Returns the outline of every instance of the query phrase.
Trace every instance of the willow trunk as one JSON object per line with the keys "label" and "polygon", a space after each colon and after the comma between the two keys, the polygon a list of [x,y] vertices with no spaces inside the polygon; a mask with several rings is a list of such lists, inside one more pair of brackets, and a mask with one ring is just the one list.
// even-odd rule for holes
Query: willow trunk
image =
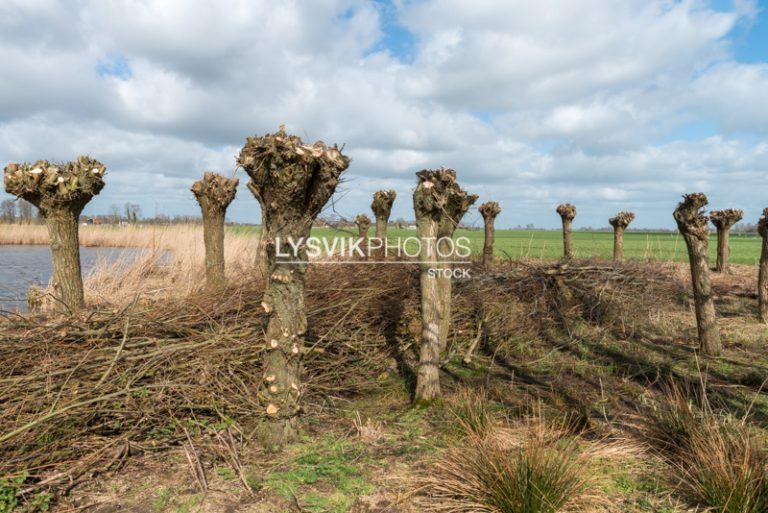
{"label": "willow trunk", "polygon": [[80,259],[78,234],[79,234],[78,215],[70,210],[63,209],[50,209],[45,216],[46,223],[49,234],[52,257],[52,271],[53,287],[56,299],[70,311],[76,311],[84,307],[84,295]]}
{"label": "willow trunk", "polygon": [[[441,252],[437,252],[434,257],[435,264],[431,266],[437,274],[439,319],[439,349],[441,354],[446,351],[448,342],[448,336],[450,332],[452,316],[452,276],[449,272],[453,269],[453,264],[445,263],[446,260],[451,260],[450,256],[442,257],[441,254],[450,255],[449,248],[442,248]],[[437,250],[440,243],[451,239],[450,235],[441,234],[440,228],[438,224],[438,237],[436,245]]]}
{"label": "willow trunk", "polygon": [[439,268],[440,264],[435,264],[437,257],[435,240],[437,236],[437,222],[432,219],[418,220],[418,237],[422,244],[421,251],[421,257],[422,263],[420,267],[421,307],[422,328],[419,365],[415,395],[415,402],[420,403],[428,403],[440,396],[439,363],[441,348],[441,326],[443,322],[445,301],[441,294],[445,293],[439,279],[431,269]]}
{"label": "willow trunk", "polygon": [[[266,221],[265,209],[261,199],[254,192],[254,194],[259,202],[261,210],[261,225],[255,253],[255,265],[256,273],[263,278],[266,279],[268,275],[270,263],[267,253],[267,239],[269,238]],[[249,183],[249,189],[252,187]]]}
{"label": "willow trunk", "polygon": [[385,242],[387,235],[388,217],[376,216],[375,229],[375,237],[381,240],[383,246]]}
{"label": "willow trunk", "polygon": [[613,256],[613,260],[617,262],[623,261],[624,257],[623,248],[624,250],[624,243],[623,238],[624,232],[624,228],[618,226],[614,228],[614,241]]}
{"label": "willow trunk", "polygon": [[494,225],[495,219],[491,218],[485,218],[485,234],[483,252],[483,264],[485,268],[489,268],[491,266],[493,259],[493,250],[495,230]]}
{"label": "willow trunk", "polygon": [[224,237],[225,214],[220,208],[208,208],[202,209],[203,221],[203,230],[205,250],[205,262],[206,284],[209,289],[222,288],[225,284]]}
{"label": "willow trunk", "polygon": [[279,447],[298,438],[298,424],[299,402],[301,381],[300,357],[303,350],[307,324],[304,295],[305,289],[305,263],[298,259],[276,260],[273,255],[270,259],[270,273],[265,294],[265,309],[268,315],[266,332],[267,350],[263,359],[264,371],[264,382],[262,392],[267,415],[272,419],[263,425],[261,439],[266,448],[274,448]]}
{"label": "willow trunk", "polygon": [[759,266],[758,281],[758,295],[759,317],[762,322],[768,323],[768,236],[762,237],[762,248]]}
{"label": "willow trunk", "polygon": [[700,239],[690,234],[684,234],[688,251],[692,277],[692,281],[698,334],[701,352],[708,355],[719,355],[722,349],[719,332],[717,328],[713,296],[709,273],[707,254],[707,244]]}
{"label": "willow trunk", "polygon": [[572,259],[573,257],[572,227],[572,220],[564,219],[562,225],[563,223],[563,228],[564,258],[567,259]]}
{"label": "willow trunk", "polygon": [[717,259],[715,268],[717,272],[727,272],[728,268],[729,254],[729,239],[730,227],[717,228]]}

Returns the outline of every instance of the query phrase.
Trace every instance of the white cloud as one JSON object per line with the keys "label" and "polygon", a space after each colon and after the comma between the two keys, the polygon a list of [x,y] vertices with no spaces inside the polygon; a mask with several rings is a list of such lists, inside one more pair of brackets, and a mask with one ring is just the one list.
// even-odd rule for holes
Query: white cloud
{"label": "white cloud", "polygon": [[[554,226],[553,206],[562,201],[580,202],[578,223],[599,225],[617,208],[637,209],[639,226],[672,225],[669,214],[681,192],[702,188],[721,206],[727,202],[758,212],[763,206],[757,184],[768,169],[764,128],[768,112],[768,63],[738,63],[730,53],[730,31],[738,24],[756,20],[756,3],[739,0],[729,12],[714,11],[705,0],[587,0],[562,2],[427,0],[397,2],[397,16],[414,37],[413,60],[401,61],[384,46],[386,30],[378,3],[366,0],[240,0],[204,1],[136,0],[4,1],[0,13],[0,160],[67,159],[86,151],[109,164],[109,186],[90,208],[96,211],[116,202],[141,201],[145,212],[196,213],[196,207],[186,187],[205,169],[234,170],[234,158],[246,136],[285,125],[306,139],[345,143],[353,162],[336,209],[348,217],[367,209],[374,189],[395,187],[400,193],[394,215],[412,218],[410,193],[414,170],[442,165],[454,166],[467,188],[505,204],[499,226],[530,223]],[[257,219],[255,203],[246,191],[233,206],[232,215],[239,220]],[[705,134],[689,130],[689,126],[705,126]]]}

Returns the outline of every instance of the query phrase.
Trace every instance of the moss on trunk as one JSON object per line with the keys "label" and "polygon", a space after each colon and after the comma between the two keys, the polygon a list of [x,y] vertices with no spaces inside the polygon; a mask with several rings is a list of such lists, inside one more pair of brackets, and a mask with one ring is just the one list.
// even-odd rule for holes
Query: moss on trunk
{"label": "moss on trunk", "polygon": [[226,283],[225,276],[224,247],[224,230],[226,210],[230,203],[234,200],[239,180],[226,178],[218,174],[205,171],[203,179],[195,182],[191,189],[202,210],[205,251],[205,261],[206,285],[208,289],[215,289],[223,287]]}
{"label": "moss on trunk", "polygon": [[499,204],[493,201],[489,201],[480,205],[478,209],[484,220],[485,235],[484,239],[483,256],[483,263],[484,267],[489,268],[493,260],[493,250],[495,230],[494,225],[495,219],[501,211]]}
{"label": "moss on trunk", "polygon": [[[310,234],[312,224],[335,190],[341,174],[349,166],[349,160],[336,146],[330,147],[319,141],[311,145],[304,144],[299,137],[287,134],[282,126],[278,132],[259,137],[249,137],[237,161],[251,177],[250,189],[262,205],[267,237],[263,238],[268,270],[267,285],[262,305],[267,315],[265,334],[266,352],[262,382],[258,389],[259,398],[264,408],[265,421],[260,432],[261,443],[269,449],[275,449],[298,438],[298,416],[302,391],[300,371],[302,355],[307,328],[304,294],[307,260],[306,247],[303,243]],[[292,242],[299,250],[293,250]]]}
{"label": "moss on trunk", "polygon": [[710,219],[717,229],[717,257],[715,269],[718,272],[727,272],[729,262],[729,235],[731,227],[743,218],[743,211],[736,209],[715,210],[710,213]]}
{"label": "moss on trunk", "polygon": [[690,264],[698,333],[701,352],[708,355],[719,355],[722,349],[719,332],[717,326],[707,257],[709,238],[708,217],[699,211],[708,204],[707,196],[701,193],[683,195],[683,201],[679,203],[673,214],[679,230],[687,245]]}
{"label": "moss on trunk", "polygon": [[96,160],[86,156],[81,156],[75,161],[57,164],[42,160],[32,164],[9,164],[4,171],[4,183],[6,191],[35,205],[45,220],[49,234],[52,256],[52,279],[55,298],[63,310],[76,311],[84,307],[84,297],[78,239],[79,217],[87,203],[104,188],[103,176],[106,170],[105,166]]}
{"label": "moss on trunk", "polygon": [[624,246],[623,237],[624,232],[628,226],[635,218],[635,213],[620,211],[615,217],[609,218],[609,222],[614,230],[614,241],[613,260],[617,262],[623,261],[624,257],[623,250]]}
{"label": "moss on trunk", "polygon": [[562,222],[563,239],[564,249],[564,259],[568,260],[573,258],[574,254],[573,250],[572,231],[572,222],[576,215],[576,210],[575,206],[568,203],[557,206],[556,212],[560,215]]}
{"label": "moss on trunk", "polygon": [[[421,244],[420,267],[422,329],[419,367],[415,397],[417,403],[429,402],[440,396],[439,369],[440,352],[445,348],[450,324],[452,278],[439,275],[440,270],[450,269],[450,264],[442,263],[447,253],[444,249],[440,257],[439,245],[450,239],[464,214],[477,199],[477,195],[469,195],[457,185],[455,171],[445,168],[437,170],[424,170],[417,173],[418,183],[413,196],[418,236]],[[438,269],[438,274],[431,273],[429,269]]]}

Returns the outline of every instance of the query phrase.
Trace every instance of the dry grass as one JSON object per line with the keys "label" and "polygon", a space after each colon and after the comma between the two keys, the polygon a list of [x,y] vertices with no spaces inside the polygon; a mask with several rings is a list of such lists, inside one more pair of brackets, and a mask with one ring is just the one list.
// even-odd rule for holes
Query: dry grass
{"label": "dry grass", "polygon": [[760,439],[746,426],[738,422],[713,420],[705,423],[696,431],[689,451],[682,457],[677,466],[682,476],[682,487],[694,502],[707,506],[717,513],[763,513],[768,511],[768,451],[765,445],[765,440]]}
{"label": "dry grass", "polygon": [[664,396],[645,415],[645,433],[648,440],[660,453],[679,477],[681,491],[694,504],[705,506],[718,513],[763,513],[768,511],[768,450],[765,439],[758,437],[755,431],[745,422],[723,411],[713,410],[707,398],[706,389],[701,390],[671,382],[667,386]]}
{"label": "dry grass", "polygon": [[[536,416],[524,420],[520,423],[488,430],[480,436],[474,429],[468,430],[467,435],[456,447],[448,449],[431,468],[430,473],[423,481],[423,510],[444,513],[547,513],[593,511],[598,510],[601,502],[596,470],[597,460],[602,456],[597,448],[575,437],[569,437],[563,425]],[[609,444],[604,447],[616,449]]]}

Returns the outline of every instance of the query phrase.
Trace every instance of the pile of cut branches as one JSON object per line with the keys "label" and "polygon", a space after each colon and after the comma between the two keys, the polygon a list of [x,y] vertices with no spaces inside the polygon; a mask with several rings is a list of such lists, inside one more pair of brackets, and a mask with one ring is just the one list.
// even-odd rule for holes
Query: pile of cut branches
{"label": "pile of cut branches", "polygon": [[[199,426],[225,426],[247,442],[263,408],[257,404],[257,387],[260,382],[264,319],[262,306],[263,283],[259,280],[245,280],[218,293],[201,293],[172,302],[151,303],[139,298],[121,310],[96,309],[73,318],[9,318],[0,327],[0,479],[26,475],[25,494],[44,489],[66,490],[102,471],[118,468],[131,453],[165,448],[204,435]],[[379,377],[393,368],[395,355],[415,365],[419,338],[419,293],[417,265],[357,265],[339,273],[336,266],[314,266],[308,276],[307,297],[310,331],[304,361],[304,406],[310,409],[329,398],[364,393],[380,385]],[[625,264],[527,264],[508,261],[487,274],[476,266],[472,279],[457,283],[454,294],[451,348],[454,353],[476,342],[479,324],[487,326],[488,346],[504,344],[510,335],[574,315],[590,316],[597,323],[613,317],[598,310],[626,317],[641,314],[661,302],[655,294],[665,279],[657,265]]]}

